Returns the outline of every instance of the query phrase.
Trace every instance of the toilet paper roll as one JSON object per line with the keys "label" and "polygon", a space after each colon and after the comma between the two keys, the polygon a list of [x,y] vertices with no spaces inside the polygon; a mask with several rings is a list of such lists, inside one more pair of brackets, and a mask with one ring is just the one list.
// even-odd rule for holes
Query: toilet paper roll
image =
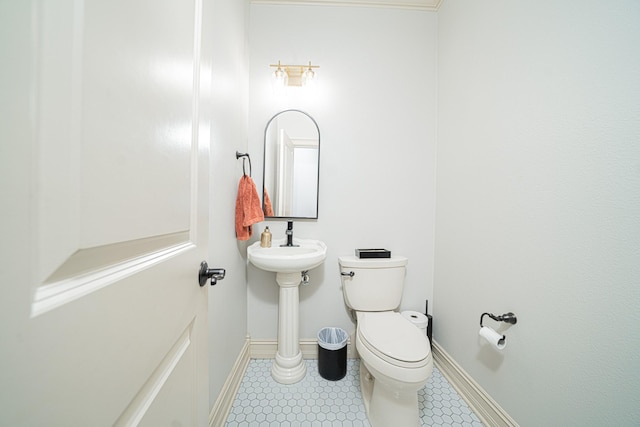
{"label": "toilet paper roll", "polygon": [[420,329],[426,330],[428,323],[428,318],[423,314],[419,312],[413,311],[404,311],[400,314]]}
{"label": "toilet paper roll", "polygon": [[506,344],[505,343],[505,336],[498,333],[490,327],[481,327],[479,334],[482,337],[486,340],[496,348],[500,350],[504,349]]}

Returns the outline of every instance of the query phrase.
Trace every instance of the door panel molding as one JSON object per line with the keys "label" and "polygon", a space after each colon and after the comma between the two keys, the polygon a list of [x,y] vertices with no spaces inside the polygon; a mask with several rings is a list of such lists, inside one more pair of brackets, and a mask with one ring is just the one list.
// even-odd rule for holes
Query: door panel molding
{"label": "door panel molding", "polygon": [[189,232],[180,232],[165,235],[125,242],[93,248],[77,250],[43,285],[38,287],[35,291],[31,309],[31,318],[35,317],[96,291],[104,287],[151,267],[195,247],[194,243],[189,240]]}
{"label": "door panel molding", "polygon": [[192,346],[192,341],[191,336],[195,319],[193,319],[149,378],[122,414],[114,424],[114,427],[129,426],[138,426],[145,416],[171,376]]}

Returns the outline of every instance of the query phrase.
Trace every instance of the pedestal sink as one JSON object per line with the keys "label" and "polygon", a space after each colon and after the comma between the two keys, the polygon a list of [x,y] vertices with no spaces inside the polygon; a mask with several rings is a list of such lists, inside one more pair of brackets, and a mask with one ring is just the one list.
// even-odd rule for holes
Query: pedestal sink
{"label": "pedestal sink", "polygon": [[285,243],[285,239],[273,240],[271,248],[262,248],[259,241],[248,247],[247,252],[249,261],[260,269],[276,273],[276,281],[279,286],[278,346],[277,352],[271,371],[272,377],[278,382],[284,384],[293,384],[303,379],[306,374],[306,366],[302,358],[299,342],[299,286],[301,282],[302,272],[312,269],[322,264],[326,257],[327,246],[322,242],[317,240],[293,238],[293,244],[299,246],[287,247],[279,246]]}

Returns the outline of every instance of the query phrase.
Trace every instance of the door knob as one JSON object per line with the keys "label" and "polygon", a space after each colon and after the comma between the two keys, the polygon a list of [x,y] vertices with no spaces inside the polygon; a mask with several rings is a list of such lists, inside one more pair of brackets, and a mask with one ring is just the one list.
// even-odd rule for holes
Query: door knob
{"label": "door knob", "polygon": [[224,279],[226,273],[225,269],[219,268],[215,268],[209,269],[206,261],[202,261],[200,267],[198,275],[198,280],[200,287],[203,287],[206,283],[208,279],[211,279],[211,285],[216,285],[218,280]]}

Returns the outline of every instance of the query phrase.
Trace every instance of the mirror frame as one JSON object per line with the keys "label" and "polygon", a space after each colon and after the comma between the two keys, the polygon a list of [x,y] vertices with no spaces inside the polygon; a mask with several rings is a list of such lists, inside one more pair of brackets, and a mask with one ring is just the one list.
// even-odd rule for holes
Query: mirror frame
{"label": "mirror frame", "polygon": [[282,114],[290,112],[294,112],[301,113],[309,118],[316,127],[318,135],[318,155],[317,153],[318,161],[316,193],[316,205],[315,216],[306,216],[302,217],[292,216],[268,216],[265,214],[265,219],[276,220],[282,219],[283,220],[301,220],[318,219],[319,208],[320,178],[320,156],[321,136],[319,127],[315,119],[311,115],[304,111],[297,109],[286,109],[288,110],[283,110],[277,113],[270,118],[265,127],[263,141],[263,169],[262,192],[262,205],[263,213],[265,210],[265,199],[264,195],[265,191],[266,173],[267,136],[267,132],[272,121]]}

